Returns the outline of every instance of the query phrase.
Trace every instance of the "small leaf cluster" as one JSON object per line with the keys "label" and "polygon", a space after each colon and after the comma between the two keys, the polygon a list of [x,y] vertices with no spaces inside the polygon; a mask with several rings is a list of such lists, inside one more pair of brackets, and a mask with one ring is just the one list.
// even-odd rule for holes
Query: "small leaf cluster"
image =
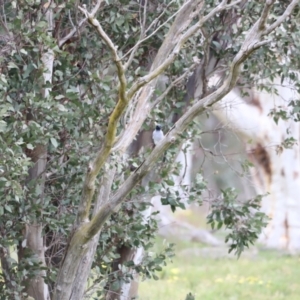
{"label": "small leaf cluster", "polygon": [[[124,203],[118,213],[113,214],[106,223],[100,236],[99,243],[95,259],[93,263],[93,270],[98,276],[91,277],[95,285],[98,284],[99,288],[97,294],[100,298],[105,296],[106,291],[102,287],[106,286],[113,291],[117,291],[125,283],[129,283],[133,278],[134,273],[138,274],[143,278],[151,278],[158,279],[156,273],[162,270],[162,266],[166,265],[167,260],[174,255],[173,244],[168,245],[158,253],[154,254],[151,251],[158,227],[156,216],[157,212],[152,213],[146,220],[142,212],[146,209],[149,209],[149,203],[145,202],[135,201],[132,199]],[[128,251],[137,251],[142,248],[144,253],[141,262],[135,262],[131,259],[120,262],[122,249]]]}
{"label": "small leaf cluster", "polygon": [[226,235],[225,242],[229,244],[229,253],[234,250],[236,255],[239,257],[244,250],[256,241],[263,227],[265,227],[267,223],[267,218],[265,214],[259,211],[261,202],[262,196],[257,196],[252,199],[245,201],[241,201],[237,200],[237,193],[233,188],[229,188],[223,191],[220,197],[212,202],[211,207],[211,211],[207,218],[208,224],[211,224],[212,229],[219,229],[223,226],[230,232]]}

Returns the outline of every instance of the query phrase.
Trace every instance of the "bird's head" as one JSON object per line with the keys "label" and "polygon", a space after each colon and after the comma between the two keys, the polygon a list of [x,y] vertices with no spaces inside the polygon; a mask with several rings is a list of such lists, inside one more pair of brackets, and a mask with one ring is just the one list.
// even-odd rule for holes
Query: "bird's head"
{"label": "bird's head", "polygon": [[162,130],[161,129],[161,125],[156,125],[155,129],[158,131]]}

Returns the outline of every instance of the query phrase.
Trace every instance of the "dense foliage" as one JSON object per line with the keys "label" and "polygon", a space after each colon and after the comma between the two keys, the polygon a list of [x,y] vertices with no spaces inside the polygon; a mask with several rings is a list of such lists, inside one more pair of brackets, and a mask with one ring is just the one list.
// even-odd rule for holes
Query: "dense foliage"
{"label": "dense foliage", "polygon": [[[35,255],[26,248],[26,237],[23,230],[29,224],[43,223],[43,233],[46,250],[47,277],[46,281],[52,288],[76,217],[87,166],[103,142],[110,113],[115,105],[118,93],[118,83],[115,67],[105,44],[90,26],[85,23],[79,27],[83,16],[76,7],[78,0],[47,2],[38,0],[4,1],[1,14],[0,41],[0,105],[0,254],[3,271],[0,275],[0,288],[2,299],[9,297],[20,299],[26,280],[34,276],[41,266]],[[91,293],[93,285],[97,287],[97,299],[104,297],[107,289],[118,290],[123,283],[131,279],[133,269],[142,276],[157,278],[156,274],[173,254],[171,245],[167,245],[163,252],[152,255],[150,251],[158,226],[155,211],[145,222],[142,212],[151,204],[142,200],[144,195],[162,194],[162,202],[174,211],[177,207],[184,208],[187,203],[195,202],[202,203],[201,196],[206,187],[205,181],[200,175],[196,176],[193,188],[182,186],[189,193],[188,202],[182,199],[174,186],[173,176],[180,173],[180,164],[174,164],[178,150],[188,137],[195,139],[202,133],[196,120],[175,144],[165,154],[166,159],[157,169],[161,180],[155,180],[147,185],[138,185],[129,195],[119,211],[111,216],[102,230],[90,278]],[[148,1],[147,18],[143,19],[145,1],[125,1],[108,0],[103,2],[96,16],[104,29],[118,47],[120,57],[128,58],[128,53],[139,39],[141,22],[145,21],[145,29],[152,25],[146,35],[154,34],[141,44],[127,72],[129,85],[137,78],[146,74],[170,26],[173,15],[184,1]],[[230,62],[239,49],[244,38],[244,34],[253,24],[261,13],[263,1],[246,1],[228,12],[221,12],[204,26],[202,36],[197,35],[188,41],[173,64],[165,73],[168,83],[193,65],[196,58],[202,61],[209,59],[211,50],[221,67]],[[277,75],[294,76],[289,71],[289,66],[298,67],[297,50],[300,41],[296,22],[291,19],[273,34],[274,39],[271,46],[267,45],[255,52],[244,65],[240,85],[245,87],[261,77]],[[264,223],[263,216],[250,210],[259,208],[259,198],[236,205],[236,197],[230,189],[223,192],[223,196],[214,205],[208,221],[220,228],[223,224],[232,231],[228,237],[232,248],[239,254],[249,242],[253,242]],[[143,130],[151,130],[155,119],[163,123],[164,129],[170,128],[193,100],[188,96],[184,81],[174,87],[171,91],[153,110],[144,124]],[[100,172],[99,179],[109,168],[116,167],[116,174],[112,189],[113,194],[133,169],[138,167],[151,149],[136,153],[125,161],[111,155],[109,164]],[[118,267],[119,250],[123,246],[130,248],[142,247],[146,252],[142,262],[138,264],[128,261]],[[52,82],[44,82],[45,65],[41,59],[46,50],[51,48],[55,55]],[[34,180],[28,175],[45,146],[47,155],[47,166],[45,171]],[[285,1],[276,1],[273,18],[282,13],[286,7]],[[48,9],[53,9],[54,24],[51,32],[45,17]],[[208,13],[219,1],[205,1],[203,15]],[[127,120],[125,115],[117,128],[119,134],[123,130]],[[75,27],[76,32],[69,40],[62,40]],[[288,53],[290,58],[288,62],[276,59]],[[155,91],[156,98],[161,94],[166,82]],[[88,9],[93,8],[93,1],[85,1]],[[50,89],[50,96],[45,98],[45,89]],[[296,114],[298,102],[293,102]],[[202,43],[203,36],[207,37],[206,43]],[[115,273],[115,263],[120,271]],[[287,36],[286,31],[293,32]],[[261,68],[262,63],[267,67]]]}

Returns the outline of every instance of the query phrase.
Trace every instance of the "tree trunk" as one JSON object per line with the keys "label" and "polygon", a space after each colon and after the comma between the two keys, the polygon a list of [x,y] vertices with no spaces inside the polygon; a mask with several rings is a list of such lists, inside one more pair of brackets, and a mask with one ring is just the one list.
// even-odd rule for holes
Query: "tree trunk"
{"label": "tree trunk", "polygon": [[[87,244],[88,251],[82,259],[75,277],[70,299],[75,300],[81,300],[84,298],[84,294],[88,279],[98,244],[99,238],[101,231]],[[106,174],[102,177],[102,181],[100,187],[100,188],[95,205],[93,215],[97,215],[96,214],[101,206],[102,205],[108,202],[109,197],[112,183],[113,183],[116,168],[111,168],[113,169],[108,170]]]}
{"label": "tree trunk", "polygon": [[[36,203],[43,202],[45,181],[45,174],[47,162],[47,145],[37,145],[35,149],[27,154],[35,164],[29,171],[27,179],[27,183],[34,181],[40,191],[40,198],[35,200]],[[26,247],[31,250],[33,254],[37,257],[42,266],[46,266],[45,259],[45,252],[44,241],[42,231],[44,226],[40,222],[34,221],[32,222],[34,223],[26,225],[24,241],[20,247]],[[37,300],[49,300],[50,296],[48,286],[44,281],[46,274],[46,270],[41,270],[38,275],[26,282],[25,290],[29,296]],[[43,63],[44,69],[43,75],[45,84],[52,82],[53,67],[54,59],[54,53],[52,49],[49,49],[43,54],[41,59]],[[53,28],[53,16],[52,9],[48,8],[46,15],[46,20],[48,24],[48,29],[50,36]],[[50,92],[50,88],[46,88],[42,91],[45,98],[49,97]],[[23,258],[23,249],[19,249],[19,260]],[[29,114],[29,122],[31,118]]]}
{"label": "tree trunk", "polygon": [[[45,262],[44,247],[42,233],[42,224],[31,224],[26,226],[27,238],[27,247],[33,251],[36,256],[43,266],[46,266]],[[44,283],[44,278],[46,275],[46,271],[41,270],[38,275],[31,279],[27,281],[27,285],[26,290],[27,294],[37,300],[41,299],[50,300],[48,285]]]}
{"label": "tree trunk", "polygon": [[84,257],[82,259],[75,277],[70,298],[72,300],[80,300],[84,299],[85,290],[87,285],[92,265],[98,244],[100,233],[100,231],[87,245],[88,250]]}
{"label": "tree trunk", "polygon": [[[113,283],[109,285],[109,289],[106,295],[106,300],[125,300],[133,299],[138,296],[138,275],[132,270],[132,275],[134,279],[128,283],[122,282],[118,290],[113,290]],[[119,259],[115,261],[112,265],[112,272],[118,272],[123,273],[119,269],[119,265],[123,265],[126,261],[134,261],[135,264],[139,263],[143,260],[144,250],[142,247],[137,248],[133,248],[121,245],[117,251],[119,255]],[[153,146],[152,135],[152,131],[148,131],[142,130],[138,135],[136,139],[132,143],[127,151],[128,155],[133,156],[138,154],[142,148],[148,148]],[[145,187],[147,186],[150,180],[154,180],[155,173],[156,172],[152,171],[142,180],[141,185]],[[143,201],[152,203],[151,196],[145,194],[140,196],[134,200],[141,202],[141,198],[143,198]],[[151,207],[142,212],[143,218],[146,221],[150,215],[152,210]],[[124,157],[128,156],[125,153]]]}
{"label": "tree trunk", "polygon": [[[274,82],[269,82],[269,85],[273,85],[277,88],[278,95],[259,91],[252,90],[249,98],[246,103],[242,98],[238,90],[227,95],[218,106],[215,106],[214,114],[225,124],[228,124],[235,130],[239,131],[246,140],[252,140],[253,142],[247,146],[249,153],[249,158],[256,167],[251,170],[255,185],[258,194],[264,194],[268,193],[270,194],[262,199],[262,210],[266,213],[270,220],[260,239],[267,247],[286,250],[292,253],[300,252],[300,202],[298,198],[300,188],[299,123],[294,122],[292,117],[287,120],[279,120],[277,125],[269,114],[271,110],[280,108],[289,111],[288,103],[292,100],[299,99],[299,95],[295,91],[293,87],[294,83],[286,80],[282,83],[278,77]],[[294,137],[298,142],[293,145],[288,149],[283,148],[282,144],[288,137]]]}
{"label": "tree trunk", "polygon": [[[23,259],[24,252],[22,248],[26,248],[30,249],[32,253],[38,260],[42,266],[46,266],[45,259],[45,255],[44,242],[42,232],[43,227],[41,223],[35,222],[26,225],[25,228],[24,240],[20,245],[18,253],[19,261]],[[36,184],[41,192],[40,199],[36,199],[36,201],[43,200],[43,195],[45,180],[45,174],[47,155],[46,147],[42,145],[38,145],[30,155],[35,164],[29,171],[27,182],[36,181]],[[44,278],[46,274],[45,270],[41,270],[35,277],[25,282],[25,290],[27,294],[35,299],[47,300],[50,299],[48,287],[44,282]]]}
{"label": "tree trunk", "polygon": [[[128,300],[135,299],[138,295],[138,288],[139,284],[138,282],[139,276],[133,269],[132,272],[133,280],[127,283],[122,283],[119,289],[115,291],[110,288],[106,296],[106,300]],[[121,272],[118,266],[123,264],[128,261],[133,261],[135,265],[140,264],[143,258],[144,252],[143,247],[133,248],[122,245],[119,249],[118,254],[119,252],[120,258],[116,261],[114,263],[112,272]],[[152,207],[150,207],[142,212],[144,222],[146,222],[150,215],[152,211]]]}

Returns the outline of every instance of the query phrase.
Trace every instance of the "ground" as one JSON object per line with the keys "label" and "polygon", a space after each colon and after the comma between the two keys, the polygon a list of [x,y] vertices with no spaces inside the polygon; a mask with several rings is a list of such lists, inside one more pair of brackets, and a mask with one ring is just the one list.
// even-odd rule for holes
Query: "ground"
{"label": "ground", "polygon": [[[139,295],[139,300],[184,300],[189,291],[195,296],[195,300],[199,299],[204,300],[277,300],[281,299],[300,300],[300,256],[290,256],[280,252],[261,249],[259,246],[254,247],[248,251],[238,259],[235,257],[227,257],[224,250],[209,248],[189,242],[183,242],[177,241],[176,251],[177,255],[168,264],[158,275],[160,279],[158,281],[152,280],[148,280],[141,283]],[[157,243],[157,248],[161,248],[162,240],[158,238]]]}

